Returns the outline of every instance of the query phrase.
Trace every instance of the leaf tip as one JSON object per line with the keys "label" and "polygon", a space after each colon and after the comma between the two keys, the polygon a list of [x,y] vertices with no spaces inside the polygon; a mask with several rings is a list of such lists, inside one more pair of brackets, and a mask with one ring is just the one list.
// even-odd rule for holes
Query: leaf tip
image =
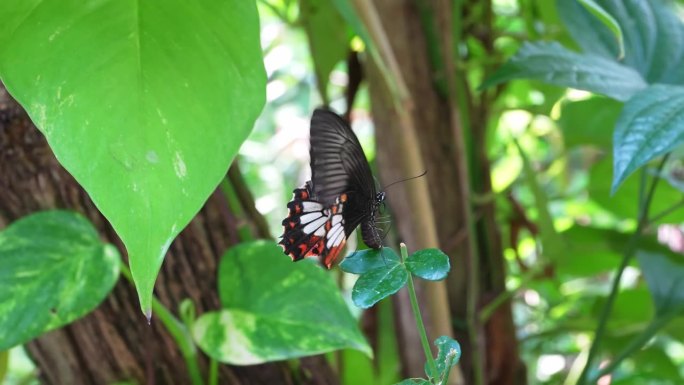
{"label": "leaf tip", "polygon": [[151,325],[152,312],[151,308],[148,308],[143,311],[143,312],[149,326],[150,325]]}

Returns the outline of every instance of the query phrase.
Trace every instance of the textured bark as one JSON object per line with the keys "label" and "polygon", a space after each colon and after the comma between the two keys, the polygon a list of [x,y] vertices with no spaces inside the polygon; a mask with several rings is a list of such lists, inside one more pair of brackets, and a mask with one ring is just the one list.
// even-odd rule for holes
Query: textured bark
{"label": "textured bark", "polygon": [[[520,370],[525,371],[518,357],[517,343],[510,305],[506,303],[494,313],[487,323],[476,328],[477,341],[471,341],[466,325],[467,303],[473,299],[479,308],[505,290],[505,269],[500,236],[495,219],[495,208],[492,202],[475,208],[475,235],[468,232],[466,211],[469,198],[462,189],[484,196],[491,192],[489,160],[486,156],[485,130],[488,117],[487,110],[469,112],[473,119],[469,136],[472,140],[473,168],[478,183],[473,184],[463,161],[468,157],[458,152],[463,148],[459,114],[451,88],[451,96],[440,93],[435,84],[436,79],[445,79],[444,73],[437,73],[430,61],[425,30],[417,6],[423,3],[432,16],[445,67],[451,72],[454,67],[451,15],[453,1],[377,0],[375,4],[399,65],[413,102],[410,112],[418,134],[418,142],[426,169],[440,247],[451,257],[452,267],[448,280],[450,305],[455,335],[463,347],[462,366],[466,383],[474,383],[472,370],[473,344],[477,344],[483,353],[481,358],[484,363],[485,382],[491,384],[521,384]],[[403,153],[399,127],[401,119],[384,80],[375,66],[369,64],[368,73],[377,139],[377,156],[381,177],[386,181],[397,180],[407,176],[397,160]],[[388,200],[395,215],[395,220],[400,236],[409,240],[417,230],[413,222],[414,208],[402,203],[407,201],[404,186],[400,185],[388,191]],[[402,350],[404,361],[415,359],[416,352],[404,346]],[[475,277],[467,276],[469,263],[479,264],[479,275]],[[468,245],[469,237],[473,237],[479,253],[473,256]],[[468,279],[477,279],[477,293],[469,293]],[[399,318],[401,328],[412,328],[410,321]],[[404,344],[415,344],[414,340],[404,337]],[[454,82],[450,72],[446,80]]]}
{"label": "textured bark", "polygon": [[[148,384],[190,384],[185,364],[173,340],[160,323],[155,319],[149,327],[141,313],[134,288],[121,278],[108,298],[95,311],[70,325],[42,336],[27,345],[28,352],[38,366],[41,384],[103,384],[127,380]],[[109,224],[95,207],[89,197],[67,172],[58,164],[44,138],[32,124],[20,106],[0,86],[0,229],[23,216],[37,211],[56,208],[74,210],[86,216],[99,230],[103,239],[118,246],[125,257],[122,245]],[[154,293],[173,313],[182,299],[189,298],[195,303],[198,313],[219,308],[219,302],[216,291],[216,269],[219,258],[228,247],[238,241],[236,225],[245,221],[256,223],[255,229],[261,227],[253,207],[243,210],[248,217],[235,218],[220,192],[214,192],[200,212],[172,244],[161,270]],[[296,370],[282,362],[245,367],[220,366],[220,384],[337,384],[336,376],[322,357],[306,358]],[[206,370],[207,360],[203,357],[201,365]],[[246,199],[242,190],[241,201]]]}

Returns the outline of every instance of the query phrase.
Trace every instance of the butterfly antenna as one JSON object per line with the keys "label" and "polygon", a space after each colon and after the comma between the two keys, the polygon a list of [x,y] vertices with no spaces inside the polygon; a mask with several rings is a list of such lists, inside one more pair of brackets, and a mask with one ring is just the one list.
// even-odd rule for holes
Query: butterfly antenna
{"label": "butterfly antenna", "polygon": [[405,182],[410,180],[419,178],[424,176],[427,174],[427,170],[425,170],[419,175],[407,178],[390,183],[390,184],[383,187],[382,190],[385,191],[390,187],[399,183]]}

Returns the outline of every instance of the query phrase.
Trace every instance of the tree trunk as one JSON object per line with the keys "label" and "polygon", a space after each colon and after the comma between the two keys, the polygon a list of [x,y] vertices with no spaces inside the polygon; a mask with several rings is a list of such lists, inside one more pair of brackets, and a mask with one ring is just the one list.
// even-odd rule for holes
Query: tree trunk
{"label": "tree trunk", "polygon": [[[410,112],[424,165],[440,248],[451,257],[452,269],[448,278],[449,302],[455,336],[463,347],[462,366],[466,384],[475,384],[475,365],[480,362],[484,384],[524,384],[524,369],[518,355],[517,343],[510,302],[500,306],[483,326],[475,321],[474,330],[468,330],[468,306],[473,305],[478,310],[505,290],[505,269],[500,236],[495,220],[495,208],[492,202],[472,209],[475,214],[469,217],[470,193],[486,196],[491,193],[489,161],[486,156],[485,128],[488,118],[486,108],[481,115],[467,110],[472,119],[469,124],[472,147],[466,149],[454,85],[454,72],[452,19],[454,1],[376,0],[375,5],[412,101]],[[406,150],[400,136],[401,114],[383,77],[376,66],[369,64],[368,75],[376,134],[378,164],[383,181],[404,179],[410,171],[401,167],[401,158]],[[411,239],[416,230],[414,219],[417,209],[406,204],[406,186],[414,180],[388,190],[388,200],[395,217],[396,226],[402,239]],[[470,266],[477,267],[478,274],[468,275]],[[425,297],[422,303],[430,303],[432,299]],[[477,178],[472,177],[467,170],[473,170]],[[413,327],[407,322],[402,328]],[[404,354],[403,360],[413,359]],[[472,106],[470,99],[465,105]],[[482,182],[473,184],[474,179]],[[465,164],[470,159],[472,165]]]}
{"label": "tree trunk", "polygon": [[[78,321],[42,336],[27,344],[27,351],[38,367],[41,384],[105,384],[120,381],[132,381],[143,384],[190,384],[185,363],[173,340],[161,324],[153,319],[152,326],[148,325],[140,310],[136,293],[132,286],[121,278],[111,293],[97,309]],[[86,193],[58,163],[42,135],[32,124],[23,109],[0,86],[0,229],[23,216],[37,211],[57,208],[74,210],[86,216],[99,230],[103,239],[116,245],[125,257],[125,251],[110,225],[95,207]],[[217,190],[193,220],[172,244],[157,280],[155,294],[162,303],[175,313],[179,303],[186,298],[192,299],[199,313],[220,308],[216,287],[217,262],[226,248],[238,242],[238,229],[245,221],[252,226],[262,222],[253,208],[253,202],[245,202],[244,186],[236,186],[241,192],[244,217],[237,218],[228,207],[222,194]],[[323,357],[303,359],[297,370],[282,362],[246,367],[220,365],[220,384],[337,384],[336,376]],[[206,371],[207,359],[203,356],[201,365]],[[236,184],[234,171],[229,179]],[[264,231],[255,231],[255,235],[264,236]]]}

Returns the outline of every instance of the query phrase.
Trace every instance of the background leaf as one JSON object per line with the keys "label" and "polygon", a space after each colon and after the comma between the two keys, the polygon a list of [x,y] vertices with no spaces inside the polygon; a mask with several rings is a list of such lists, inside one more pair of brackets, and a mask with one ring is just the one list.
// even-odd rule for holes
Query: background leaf
{"label": "background leaf", "polygon": [[190,3],[174,0],[158,3],[103,0],[99,2],[22,0],[0,1],[0,14],[5,15],[0,26],[0,77],[9,91],[26,110],[35,124],[46,137],[57,158],[85,189],[126,245],[142,308],[149,313],[154,282],[169,244],[194,216],[225,174],[240,145],[249,133],[265,99],[265,76],[259,39],[259,22],[255,3],[251,1]]}
{"label": "background leaf", "polygon": [[15,222],[0,233],[0,321],[0,351],[28,341],[46,332],[68,324],[95,309],[109,293],[118,279],[120,258],[117,250],[113,246],[101,243],[98,233],[86,219],[75,213],[63,211],[48,211],[31,215]]}
{"label": "background leaf", "polygon": [[653,159],[674,149],[684,142],[684,86],[654,85],[639,93],[626,103],[615,128],[613,153],[614,161],[614,173],[611,191],[615,192],[621,183],[632,173],[637,169]]}
{"label": "background leaf", "polygon": [[[612,182],[612,161],[609,157],[594,164],[589,171],[589,179],[588,192],[591,199],[620,218],[636,218],[638,214],[638,203],[640,177],[627,178],[622,184],[619,189],[611,194]],[[669,184],[660,182],[655,192],[650,211],[654,214],[660,213],[669,208],[682,198],[682,192]],[[676,210],[657,223],[678,223],[684,221],[684,210]],[[656,173],[647,171],[647,182],[649,186],[657,176],[651,174]]]}
{"label": "background leaf", "polygon": [[592,145],[608,151],[612,148],[612,142],[613,128],[623,107],[622,103],[603,97],[593,97],[588,99],[577,101],[567,101],[561,104],[561,115],[557,122],[563,133],[564,142],[567,147],[573,147],[583,145]]}
{"label": "background leaf", "polygon": [[525,172],[525,180],[534,196],[534,200],[538,213],[539,232],[544,251],[544,257],[548,260],[555,260],[561,257],[565,251],[565,247],[561,238],[555,228],[551,214],[548,207],[548,198],[537,180],[537,174],[524,150],[517,141],[514,141],[523,162],[523,168]]}
{"label": "background leaf", "polygon": [[197,319],[192,328],[193,337],[202,350],[219,361],[239,365],[248,365],[271,361],[318,354],[345,348],[356,349],[372,357],[371,348],[365,340],[333,280],[324,270],[310,261],[294,263],[272,242],[257,241],[241,244],[228,250],[221,260],[219,268],[219,293],[223,310],[206,313]]}
{"label": "background leaf", "polygon": [[481,88],[488,87],[515,79],[523,78],[539,80],[549,84],[583,90],[605,95],[617,100],[626,101],[633,95],[647,86],[642,77],[633,69],[597,55],[577,53],[569,50],[556,43],[536,42],[538,43],[525,43],[515,55],[484,82]]}
{"label": "background leaf", "polygon": [[624,56],[624,40],[622,31],[618,22],[597,3],[593,0],[578,0],[585,9],[599,20],[605,27],[609,29],[614,36],[617,43],[619,52],[617,58],[621,60]]}
{"label": "background leaf", "polygon": [[[684,26],[671,5],[666,1],[634,1],[612,0],[594,0],[622,27],[625,49],[624,64],[635,69],[650,83],[683,84],[684,75],[680,69],[684,63]],[[559,14],[570,33],[585,53],[595,54],[611,59],[619,58],[619,44],[610,28],[603,22],[592,15],[576,1],[556,0]]]}
{"label": "background leaf", "polygon": [[675,312],[684,312],[684,258],[680,255],[659,253],[641,250],[637,254],[637,258],[655,305],[657,314],[661,316]]}
{"label": "background leaf", "polygon": [[369,308],[379,301],[397,292],[407,283],[408,277],[408,273],[404,265],[398,264],[379,268],[367,272],[360,276],[356,282],[352,290],[352,299],[355,305],[364,309]]}
{"label": "background leaf", "polygon": [[316,74],[319,92],[325,103],[328,104],[327,87],[330,75],[336,64],[345,58],[349,50],[349,37],[345,23],[333,4],[332,0],[299,0],[301,21],[306,31]]}
{"label": "background leaf", "polygon": [[419,250],[409,256],[405,261],[405,265],[408,270],[415,275],[426,280],[437,281],[445,279],[450,269],[449,257],[439,249],[432,248]]}
{"label": "background leaf", "polygon": [[383,247],[380,249],[368,249],[357,251],[349,255],[340,264],[340,268],[347,273],[356,274],[364,274],[371,270],[378,268],[386,267],[388,268],[397,264],[400,262],[400,258],[393,249],[387,247]]}

